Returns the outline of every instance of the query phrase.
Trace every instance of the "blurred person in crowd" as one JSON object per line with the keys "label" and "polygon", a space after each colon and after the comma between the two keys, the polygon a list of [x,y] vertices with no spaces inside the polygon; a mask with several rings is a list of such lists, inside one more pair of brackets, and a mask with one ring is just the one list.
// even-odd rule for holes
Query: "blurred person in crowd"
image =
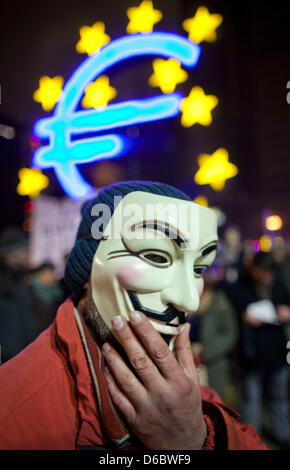
{"label": "blurred person in crowd", "polygon": [[[72,293],[70,288],[63,277],[59,280],[59,285],[63,295],[64,299],[70,296]],[[64,255],[63,260],[63,266],[65,267],[69,257],[69,253],[68,253]]]}
{"label": "blurred person in crowd", "polygon": [[[278,276],[280,276],[287,290],[290,298],[290,254],[287,248],[285,241],[280,237],[276,237],[274,240],[272,253],[275,261],[277,265],[278,272]],[[287,340],[290,340],[290,322],[285,322],[284,330]],[[280,308],[280,315],[283,314]],[[290,396],[290,386],[289,388],[289,398]],[[284,310],[284,316],[286,311]]]}
{"label": "blurred person in crowd", "polygon": [[254,257],[246,272],[237,283],[229,288],[228,292],[235,308],[239,312],[240,318],[241,334],[240,341],[241,363],[243,371],[242,396],[242,414],[244,421],[253,425],[257,431],[261,433],[262,421],[262,403],[263,391],[267,390],[269,408],[271,413],[272,432],[272,439],[279,443],[282,448],[289,448],[290,436],[289,409],[288,389],[289,385],[289,366],[286,361],[287,349],[287,330],[290,320],[290,303],[289,292],[277,272],[277,267],[272,255],[265,252],[257,252]]}
{"label": "blurred person in crowd", "polygon": [[36,335],[40,333],[50,325],[55,317],[57,308],[64,299],[64,293],[60,284],[57,280],[54,266],[50,263],[44,263],[34,270],[30,278],[30,283],[32,294],[32,308],[34,316],[34,326]]}
{"label": "blurred person in crowd", "polygon": [[226,387],[229,376],[229,360],[228,356],[235,346],[238,338],[238,328],[236,315],[231,304],[222,289],[216,287],[216,279],[220,277],[215,275],[219,268],[211,268],[204,276],[204,290],[200,300],[200,305],[195,315],[190,317],[191,328],[190,335],[191,342],[193,343],[193,351],[197,350],[195,343],[201,344],[201,355],[200,362],[206,364],[208,379],[208,385],[216,391],[224,401],[226,394]]}
{"label": "blurred person in crowd", "polygon": [[240,274],[243,274],[245,270],[247,270],[252,263],[253,259],[255,253],[253,245],[253,240],[247,239],[246,239],[242,241],[242,248],[240,262]]}
{"label": "blurred person in crowd", "polygon": [[223,269],[225,281],[229,283],[233,283],[237,281],[240,272],[241,264],[242,247],[241,236],[240,231],[235,226],[229,226],[225,229],[222,240],[219,243],[217,252],[217,256],[215,264]]}
{"label": "blurred person in crowd", "polygon": [[226,266],[235,265],[239,261],[242,245],[241,240],[241,236],[240,232],[235,226],[229,226],[225,229],[222,240],[220,240],[217,254],[216,263],[221,266]]}
{"label": "blurred person in crowd", "polygon": [[287,249],[285,242],[281,237],[277,237],[274,240],[273,249],[272,253],[275,261],[277,265],[279,273],[284,283],[290,294],[290,254]]}
{"label": "blurred person in crowd", "polygon": [[2,363],[13,357],[29,344],[34,338],[34,323],[31,293],[28,283],[29,263],[29,259],[28,240],[25,233],[16,227],[9,227],[1,233],[0,242],[0,329],[1,361]]}
{"label": "blurred person in crowd", "polygon": [[226,248],[226,254],[228,261],[227,265],[228,264],[234,264],[238,261],[240,254],[242,245],[241,240],[241,236],[240,232],[236,227],[230,226],[225,229],[223,238],[224,244]]}

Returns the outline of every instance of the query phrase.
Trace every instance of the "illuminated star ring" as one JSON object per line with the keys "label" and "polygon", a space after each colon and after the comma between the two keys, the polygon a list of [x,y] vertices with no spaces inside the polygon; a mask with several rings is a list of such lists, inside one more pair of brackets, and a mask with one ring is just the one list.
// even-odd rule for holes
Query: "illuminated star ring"
{"label": "illuminated star ring", "polygon": [[49,139],[49,144],[36,149],[33,159],[33,165],[41,169],[53,168],[64,191],[73,199],[80,199],[88,196],[94,190],[81,175],[76,165],[115,157],[121,154],[124,147],[124,140],[121,135],[114,134],[89,137],[85,134],[141,123],[163,119],[179,114],[183,95],[175,93],[150,98],[127,101],[92,110],[77,110],[78,106],[88,84],[106,70],[123,60],[145,55],[157,55],[177,60],[186,66],[191,68],[195,66],[199,58],[200,52],[200,46],[181,36],[170,33],[154,32],[146,35],[138,34],[125,36],[113,41],[85,60],[67,81],[60,99],[56,106],[54,113],[51,117],[42,119],[35,123],[34,133],[43,139]]}

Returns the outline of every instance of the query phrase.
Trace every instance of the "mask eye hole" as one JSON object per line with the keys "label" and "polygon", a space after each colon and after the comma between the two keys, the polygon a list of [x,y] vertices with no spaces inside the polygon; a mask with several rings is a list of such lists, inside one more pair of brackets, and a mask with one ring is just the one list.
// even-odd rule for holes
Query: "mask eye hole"
{"label": "mask eye hole", "polygon": [[208,266],[202,265],[198,265],[200,266],[195,266],[194,269],[195,277],[199,278],[202,277],[202,276],[208,268]]}
{"label": "mask eye hole", "polygon": [[168,253],[157,251],[151,251],[147,250],[140,253],[139,252],[139,257],[145,261],[146,261],[155,266],[160,267],[166,267],[170,266],[172,262],[171,258]]}

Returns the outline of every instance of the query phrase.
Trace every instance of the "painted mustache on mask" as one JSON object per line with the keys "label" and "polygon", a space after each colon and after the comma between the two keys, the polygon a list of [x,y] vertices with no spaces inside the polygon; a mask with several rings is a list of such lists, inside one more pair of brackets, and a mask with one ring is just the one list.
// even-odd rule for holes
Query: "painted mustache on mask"
{"label": "painted mustache on mask", "polygon": [[[127,290],[129,296],[133,306],[135,310],[141,311],[143,313],[147,316],[160,321],[166,322],[167,325],[178,327],[180,325],[186,322],[185,313],[181,312],[176,309],[171,305],[166,309],[162,312],[154,311],[156,310],[149,309],[143,306],[138,298],[137,294],[133,291]],[[169,323],[172,320],[177,317],[178,317],[180,323],[176,325]]]}

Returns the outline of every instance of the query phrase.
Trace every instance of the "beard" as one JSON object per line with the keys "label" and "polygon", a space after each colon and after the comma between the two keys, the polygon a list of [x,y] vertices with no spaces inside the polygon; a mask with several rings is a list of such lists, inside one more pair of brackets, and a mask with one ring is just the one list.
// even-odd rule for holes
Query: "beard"
{"label": "beard", "polygon": [[84,297],[80,301],[77,306],[79,312],[82,316],[90,331],[94,339],[98,345],[101,345],[108,340],[110,335],[110,331],[101,317],[97,311],[92,296],[92,289],[90,281],[88,287]]}
{"label": "beard", "polygon": [[[112,333],[105,323],[98,311],[95,305],[93,300],[92,291],[91,280],[89,279],[87,288],[83,296],[79,301],[76,306],[79,313],[83,318],[89,330],[92,337],[100,349],[105,342],[109,342],[124,360],[130,369],[135,373],[128,359],[128,358],[121,345]],[[161,336],[168,345],[172,337],[171,335],[161,334]]]}
{"label": "beard", "polygon": [[124,352],[120,344],[107,326],[102,318],[98,312],[93,300],[92,293],[91,279],[88,282],[88,287],[83,296],[79,301],[76,307],[79,313],[83,318],[89,330],[92,337],[97,345],[101,348],[104,343],[108,342],[113,345],[113,346],[124,359]]}

